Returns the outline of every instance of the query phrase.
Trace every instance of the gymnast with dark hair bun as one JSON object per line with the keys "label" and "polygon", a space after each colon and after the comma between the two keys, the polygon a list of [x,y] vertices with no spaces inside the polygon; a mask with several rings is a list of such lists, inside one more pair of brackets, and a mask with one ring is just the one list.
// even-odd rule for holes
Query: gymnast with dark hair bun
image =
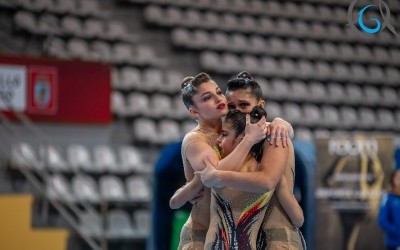
{"label": "gymnast with dark hair bun", "polygon": [[[204,189],[199,177],[194,175],[194,171],[200,171],[204,169],[209,161],[216,169],[237,171],[240,168],[252,146],[257,142],[263,139],[267,130],[266,126],[265,117],[261,118],[259,122],[255,124],[246,123],[245,135],[241,141],[230,155],[221,160],[218,156],[219,152],[216,146],[216,141],[221,130],[221,118],[226,115],[227,111],[226,99],[219,87],[206,73],[201,73],[194,77],[187,77],[182,82],[182,98],[192,117],[198,121],[198,126],[187,134],[184,139],[182,145],[182,157],[184,165],[185,176],[188,182],[185,186],[178,190],[170,200],[170,204],[171,208],[178,208],[188,201],[193,200],[201,194],[201,198],[194,203],[189,219],[182,228],[179,249],[203,249],[206,234],[209,226],[210,214],[210,189]],[[287,126],[287,121],[282,125],[282,122],[273,120],[272,124],[280,126]],[[292,129],[290,125],[285,132]]]}

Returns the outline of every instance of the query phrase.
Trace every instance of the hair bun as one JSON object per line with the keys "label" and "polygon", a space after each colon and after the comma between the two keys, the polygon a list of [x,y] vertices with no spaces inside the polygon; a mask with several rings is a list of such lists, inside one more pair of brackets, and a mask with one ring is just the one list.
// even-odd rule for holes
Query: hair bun
{"label": "hair bun", "polygon": [[253,80],[253,78],[247,71],[244,71],[240,72],[237,76],[237,78],[245,79],[249,80]]}
{"label": "hair bun", "polygon": [[181,89],[185,88],[194,78],[195,77],[189,76],[187,77],[185,77],[181,82]]}
{"label": "hair bun", "polygon": [[267,112],[263,108],[258,106],[254,106],[250,113],[251,118],[252,118],[257,121],[261,119],[263,116],[267,117]]}

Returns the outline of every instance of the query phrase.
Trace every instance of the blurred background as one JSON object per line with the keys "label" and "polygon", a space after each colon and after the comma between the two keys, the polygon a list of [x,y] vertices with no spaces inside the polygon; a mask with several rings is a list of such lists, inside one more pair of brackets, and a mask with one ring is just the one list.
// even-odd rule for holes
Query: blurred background
{"label": "blurred background", "polygon": [[290,0],[285,1],[239,0],[0,0],[0,234],[0,249],[8,250],[165,249],[176,249],[181,225],[186,220],[190,205],[176,211],[169,209],[168,201],[174,191],[185,183],[180,152],[180,141],[185,133],[195,126],[180,98],[180,81],[186,76],[207,71],[224,90],[227,80],[244,70],[250,72],[261,86],[267,103],[268,121],[278,116],[290,122],[295,130],[296,179],[295,194],[305,213],[305,223],[301,229],[309,249],[383,249],[383,232],[379,229],[376,219],[381,194],[388,186],[388,174],[400,164],[400,39],[400,1],[386,0],[387,8],[379,1],[363,15],[364,24],[371,27],[377,26],[370,18],[377,17],[382,25],[381,30],[372,34],[363,31],[357,20],[359,10],[370,1],[330,0]]}

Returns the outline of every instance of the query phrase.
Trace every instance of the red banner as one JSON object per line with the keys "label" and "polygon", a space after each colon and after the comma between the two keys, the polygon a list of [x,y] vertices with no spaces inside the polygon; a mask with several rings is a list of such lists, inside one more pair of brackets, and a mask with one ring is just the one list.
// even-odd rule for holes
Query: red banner
{"label": "red banner", "polygon": [[11,118],[15,118],[9,110],[13,109],[23,112],[35,121],[50,122],[77,123],[103,124],[111,122],[110,101],[111,84],[110,81],[110,66],[105,64],[79,61],[69,61],[45,58],[20,57],[12,56],[0,56],[0,100],[0,109]]}

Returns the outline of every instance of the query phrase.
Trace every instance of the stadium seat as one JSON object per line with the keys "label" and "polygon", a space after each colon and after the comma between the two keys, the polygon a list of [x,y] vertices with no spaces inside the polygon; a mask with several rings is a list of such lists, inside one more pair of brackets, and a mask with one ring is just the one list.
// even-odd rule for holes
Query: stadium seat
{"label": "stadium seat", "polygon": [[271,121],[275,118],[278,117],[282,117],[282,110],[281,106],[278,102],[274,102],[270,101],[267,100],[266,104],[266,108],[267,112],[268,120]]}
{"label": "stadium seat", "polygon": [[356,126],[359,121],[359,117],[358,117],[357,113],[354,108],[348,107],[342,106],[344,107],[340,107],[340,113],[341,117],[340,122],[341,126],[347,128],[352,128]]}
{"label": "stadium seat", "polygon": [[151,214],[148,210],[142,209],[137,209],[133,214],[133,221],[135,229],[136,229],[135,232],[136,233],[138,237],[143,237],[147,238],[150,234],[151,230]]}
{"label": "stadium seat", "polygon": [[139,202],[147,202],[151,200],[151,191],[149,185],[143,177],[144,176],[131,176],[127,178],[126,183],[127,197],[130,201]]}
{"label": "stadium seat", "polygon": [[75,198],[72,194],[70,186],[67,180],[61,175],[51,175],[53,176],[49,176],[46,180],[46,197],[49,199],[53,200],[57,200],[67,202],[74,202]]}
{"label": "stadium seat", "polygon": [[115,172],[118,171],[119,167],[115,154],[113,150],[110,146],[106,145],[95,145],[92,151],[93,151],[93,156],[94,162],[93,160],[94,166],[95,164],[98,169],[102,169],[105,171],[111,172]]}
{"label": "stadium seat", "polygon": [[133,124],[133,138],[138,141],[154,143],[158,142],[158,131],[155,122],[152,120],[144,118],[135,119],[135,120]]}
{"label": "stadium seat", "polygon": [[100,192],[102,199],[106,201],[125,201],[126,199],[125,189],[122,180],[117,177],[113,175],[107,175],[105,176],[101,176],[99,180],[99,184]]}
{"label": "stadium seat", "polygon": [[171,116],[172,110],[172,102],[170,97],[166,95],[160,94],[155,94],[150,97],[149,110],[149,111],[147,115],[154,118],[166,117],[167,118]]}
{"label": "stadium seat", "polygon": [[359,109],[359,117],[360,119],[358,123],[357,122],[357,127],[361,129],[367,129],[372,128],[377,125],[375,124],[378,122],[377,119],[375,112],[372,109],[363,107]]}
{"label": "stadium seat", "polygon": [[310,99],[319,103],[321,103],[326,102],[327,96],[327,91],[325,85],[324,85],[320,82],[310,82],[309,85],[309,89],[310,93],[309,97]]}
{"label": "stadium seat", "polygon": [[78,144],[72,144],[68,146],[67,151],[67,156],[70,167],[74,169],[85,169],[83,170],[91,169],[93,166],[89,150],[84,145]]}
{"label": "stadium seat", "polygon": [[[323,125],[321,121],[321,114],[320,110],[317,105],[311,104],[305,104],[303,107],[303,112],[304,116],[305,116],[303,120],[305,125],[310,126],[318,126]],[[297,134],[297,129],[296,132]]]}
{"label": "stadium seat", "polygon": [[159,129],[158,137],[158,142],[161,143],[169,143],[175,141],[176,141],[181,137],[181,133],[179,124],[176,122],[172,120],[161,120],[158,125]]}
{"label": "stadium seat", "polygon": [[385,106],[389,106],[390,107],[398,105],[399,103],[400,96],[398,96],[395,89],[394,88],[384,87],[385,88],[381,88],[381,97],[382,95],[381,101]]}
{"label": "stadium seat", "polygon": [[60,147],[56,147],[53,145],[46,144],[42,144],[39,150],[41,155],[43,156],[45,160],[45,164],[49,170],[56,172],[63,172],[68,171],[70,170],[67,162],[64,155],[63,155]]}
{"label": "stadium seat", "polygon": [[25,142],[21,142],[14,145],[13,146],[11,152],[11,159],[13,163],[20,167],[28,168],[33,170],[40,171],[44,169],[44,165],[43,160],[39,157],[38,153],[34,150],[33,146]]}
{"label": "stadium seat", "polygon": [[107,224],[106,235],[108,239],[129,239],[134,237],[135,233],[132,223],[132,221],[130,217],[126,211],[119,209],[115,209],[108,212],[106,219]]}
{"label": "stadium seat", "polygon": [[102,237],[104,233],[102,217],[100,215],[89,212],[85,212],[79,215],[79,228],[81,232],[85,235],[92,237]]}
{"label": "stadium seat", "polygon": [[139,69],[132,67],[126,66],[121,69],[120,74],[120,88],[123,89],[127,89],[127,90],[135,88],[139,90],[142,83],[142,79],[141,72]]}
{"label": "stadium seat", "polygon": [[127,100],[127,104],[126,109],[127,115],[133,116],[142,115],[150,115],[150,104],[148,95],[141,93],[137,92],[133,92],[128,95]]}
{"label": "stadium seat", "polygon": [[345,87],[346,94],[345,96],[344,103],[355,105],[358,105],[364,102],[364,95],[362,90],[360,86],[352,84],[347,84]]}

